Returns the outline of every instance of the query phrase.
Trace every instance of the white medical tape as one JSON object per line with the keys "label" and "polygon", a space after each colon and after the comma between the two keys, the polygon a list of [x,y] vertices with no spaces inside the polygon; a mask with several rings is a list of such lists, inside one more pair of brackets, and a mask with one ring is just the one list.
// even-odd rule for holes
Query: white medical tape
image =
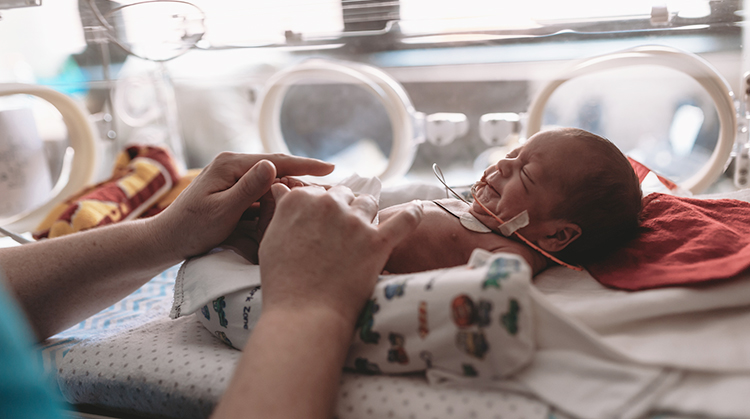
{"label": "white medical tape", "polygon": [[510,236],[519,229],[524,227],[529,224],[529,217],[528,212],[529,211],[525,210],[514,217],[510,220],[500,226],[499,230],[504,236],[508,237]]}
{"label": "white medical tape", "polygon": [[489,227],[486,226],[473,215],[468,212],[464,212],[460,217],[460,222],[464,228],[474,232],[483,233],[488,233],[492,231]]}

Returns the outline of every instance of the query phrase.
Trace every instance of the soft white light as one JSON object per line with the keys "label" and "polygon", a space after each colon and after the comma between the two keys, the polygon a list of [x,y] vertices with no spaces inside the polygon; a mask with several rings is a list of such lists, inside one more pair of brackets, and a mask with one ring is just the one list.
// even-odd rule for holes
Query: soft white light
{"label": "soft white light", "polygon": [[696,141],[704,120],[704,112],[698,107],[690,105],[681,105],[675,113],[670,129],[669,140],[675,155],[682,157],[686,156],[690,154]]}

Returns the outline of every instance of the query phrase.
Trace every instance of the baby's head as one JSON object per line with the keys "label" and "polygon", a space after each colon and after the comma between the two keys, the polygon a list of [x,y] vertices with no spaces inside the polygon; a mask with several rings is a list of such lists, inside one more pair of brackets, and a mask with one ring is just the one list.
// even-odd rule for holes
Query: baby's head
{"label": "baby's head", "polygon": [[[476,189],[476,198],[505,222],[527,209],[531,224],[519,230],[526,238],[568,263],[584,264],[602,257],[637,234],[639,214],[641,209],[641,192],[639,182],[627,158],[608,140],[583,130],[571,128],[563,128],[541,132],[531,137],[524,145],[509,153],[507,157],[486,170]],[[471,210],[481,221],[488,221],[488,215],[476,203]]]}

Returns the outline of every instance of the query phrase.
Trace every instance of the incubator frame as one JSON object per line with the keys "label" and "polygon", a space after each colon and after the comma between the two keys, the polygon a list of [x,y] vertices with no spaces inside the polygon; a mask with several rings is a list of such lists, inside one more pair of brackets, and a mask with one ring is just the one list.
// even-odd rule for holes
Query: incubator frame
{"label": "incubator frame", "polygon": [[709,93],[716,107],[720,123],[720,131],[718,141],[707,163],[695,174],[681,183],[681,187],[695,194],[704,191],[724,172],[729,161],[735,142],[737,130],[737,116],[734,101],[734,95],[725,79],[707,62],[695,54],[664,46],[653,45],[638,47],[596,57],[585,60],[574,66],[554,80],[550,81],[538,94],[529,108],[526,129],[527,138],[540,131],[545,107],[550,97],[559,86],[573,78],[600,71],[639,65],[655,65],[667,67],[683,72],[692,77]]}
{"label": "incubator frame", "polygon": [[15,83],[0,84],[0,96],[4,96],[20,94],[32,95],[47,101],[59,111],[67,128],[70,145],[66,153],[60,177],[50,193],[51,197],[46,203],[34,209],[28,210],[10,217],[0,219],[0,225],[11,231],[25,232],[33,230],[50,211],[54,206],[73,195],[79,192],[92,181],[96,165],[95,128],[85,112],[69,96],[44,86]]}
{"label": "incubator frame", "polygon": [[[385,183],[405,175],[412,165],[418,145],[424,141],[426,119],[423,113],[415,111],[407,94],[401,84],[379,69],[367,65],[321,59],[312,59],[277,72],[267,83],[260,104],[257,118],[261,140],[267,151],[286,153],[290,152],[282,136],[280,124],[280,111],[284,96],[290,85],[307,78],[338,82],[347,82],[359,84],[372,93],[386,109],[393,127],[393,143],[387,168],[379,177]],[[707,163],[695,174],[682,182],[680,186],[694,194],[704,191],[725,171],[731,156],[737,134],[737,116],[733,92],[722,75],[707,62],[695,54],[665,46],[647,45],[615,52],[586,59],[574,65],[546,84],[535,97],[525,115],[526,139],[541,130],[545,106],[556,89],[570,79],[596,72],[629,66],[654,65],[675,69],[692,77],[708,92],[716,107],[720,124],[719,139]],[[520,121],[516,129],[520,132]]]}
{"label": "incubator frame", "polygon": [[384,107],[391,121],[393,141],[387,167],[379,176],[383,182],[403,176],[412,165],[418,144],[423,140],[423,129],[422,122],[425,116],[415,110],[405,90],[398,82],[382,71],[373,67],[349,62],[315,59],[311,59],[276,73],[267,83],[258,108],[257,120],[261,141],[267,151],[291,154],[282,134],[280,123],[280,114],[284,96],[291,85],[303,79],[314,79],[335,82],[355,83],[372,93]]}

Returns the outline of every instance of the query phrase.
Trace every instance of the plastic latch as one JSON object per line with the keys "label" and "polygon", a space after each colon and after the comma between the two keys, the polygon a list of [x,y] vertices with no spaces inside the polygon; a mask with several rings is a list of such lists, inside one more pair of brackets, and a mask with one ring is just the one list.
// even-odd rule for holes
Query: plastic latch
{"label": "plastic latch", "polygon": [[670,16],[669,11],[666,5],[654,5],[651,9],[651,21],[652,25],[664,25],[668,24],[670,20]]}
{"label": "plastic latch", "polygon": [[464,136],[468,131],[468,121],[466,115],[459,113],[435,113],[427,116],[425,120],[425,136],[427,141],[438,146],[444,146],[451,143],[457,138]]}
{"label": "plastic latch", "polygon": [[489,113],[481,116],[479,123],[479,135],[483,142],[490,146],[501,146],[512,142],[513,137],[520,135],[521,126],[520,115],[516,113]]}

